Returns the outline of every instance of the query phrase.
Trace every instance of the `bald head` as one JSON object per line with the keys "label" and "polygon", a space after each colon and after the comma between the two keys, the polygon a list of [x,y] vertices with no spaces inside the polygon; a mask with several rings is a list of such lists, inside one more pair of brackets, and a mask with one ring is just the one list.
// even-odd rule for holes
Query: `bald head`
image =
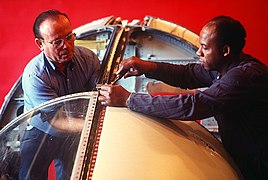
{"label": "bald head", "polygon": [[70,24],[70,21],[67,15],[66,14],[61,12],[57,10],[49,10],[44,12],[43,12],[40,14],[39,14],[34,23],[33,27],[33,31],[35,38],[39,38],[43,39],[42,38],[40,31],[40,27],[44,21],[48,20],[48,19],[57,21],[58,20],[63,16]]}

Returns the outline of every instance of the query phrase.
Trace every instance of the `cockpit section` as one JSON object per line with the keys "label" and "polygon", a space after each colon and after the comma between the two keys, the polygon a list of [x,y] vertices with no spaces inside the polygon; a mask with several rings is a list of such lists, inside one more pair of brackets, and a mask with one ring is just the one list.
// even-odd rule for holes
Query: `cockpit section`
{"label": "cockpit section", "polygon": [[[213,118],[204,120],[201,123],[205,128],[194,122],[192,124],[182,123],[164,123],[159,120],[152,119],[133,114],[125,109],[117,109],[110,108],[107,116],[105,116],[105,108],[98,105],[97,100],[98,92],[96,91],[75,94],[53,100],[37,107],[31,111],[23,113],[23,94],[21,86],[21,76],[9,92],[1,109],[0,118],[0,178],[17,179],[19,170],[20,158],[20,143],[21,133],[26,127],[29,120],[38,116],[43,117],[49,117],[53,118],[56,114],[69,118],[77,117],[84,120],[84,130],[76,135],[80,141],[78,146],[77,157],[75,163],[74,173],[80,175],[84,173],[85,169],[81,169],[81,163],[92,163],[91,160],[84,162],[85,156],[92,156],[94,149],[93,144],[96,137],[99,136],[98,131],[98,125],[101,118],[108,118],[107,122],[112,121],[107,117],[108,115],[122,120],[120,113],[124,114],[125,118],[129,116],[135,119],[142,120],[139,125],[144,123],[148,125],[148,129],[141,127],[137,127],[136,131],[142,132],[153,131],[155,127],[161,131],[167,137],[168,143],[171,138],[175,145],[177,140],[184,143],[186,140],[190,148],[197,148],[194,153],[198,153],[198,149],[208,157],[205,161],[222,161],[228,172],[232,172],[230,177],[236,177],[236,173],[229,164],[228,157],[223,151],[219,142],[210,135],[207,131],[214,132],[218,131],[216,122]],[[149,16],[145,17],[144,22],[136,21],[129,23],[125,20],[111,16],[100,19],[79,27],[74,30],[76,34],[75,45],[85,47],[91,49],[98,57],[101,64],[101,68],[99,76],[97,80],[98,84],[110,83],[114,80],[118,67],[119,63],[123,60],[132,56],[136,56],[146,61],[163,62],[178,64],[198,63],[198,58],[195,53],[198,46],[198,36],[194,33],[185,28],[170,22],[157,18]],[[195,89],[182,89],[178,87],[173,87],[157,80],[147,78],[143,76],[123,78],[116,82],[131,92],[137,92],[148,93],[152,95],[173,95],[181,93],[193,93]],[[133,122],[127,121],[128,125],[119,128],[131,128]],[[174,151],[182,151],[179,147],[172,146]],[[169,149],[159,148],[165,152],[169,152]],[[215,158],[208,155],[213,151]],[[149,141],[143,141],[145,148]],[[158,159],[161,155],[157,154],[154,158]],[[110,128],[116,128],[110,123],[109,123]],[[101,159],[101,164],[107,160]],[[198,136],[194,133],[199,133],[202,135]],[[167,146],[164,142],[161,146]],[[203,144],[200,146],[194,146],[197,144]],[[109,138],[110,134],[103,139]],[[153,132],[157,136],[160,134]],[[174,138],[174,134],[179,135]],[[104,152],[105,148],[100,150]],[[86,141],[86,145],[82,144]]]}

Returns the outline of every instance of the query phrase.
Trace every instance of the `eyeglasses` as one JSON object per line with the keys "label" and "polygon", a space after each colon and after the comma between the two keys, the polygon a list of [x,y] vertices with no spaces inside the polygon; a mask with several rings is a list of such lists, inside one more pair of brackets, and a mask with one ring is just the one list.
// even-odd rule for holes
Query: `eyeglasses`
{"label": "eyeglasses", "polygon": [[65,41],[65,40],[69,43],[70,43],[75,40],[76,34],[72,32],[70,33],[64,38],[57,39],[53,41],[47,42],[49,41],[46,41],[42,38],[40,38],[43,42],[52,44],[55,48],[59,48],[63,46]]}

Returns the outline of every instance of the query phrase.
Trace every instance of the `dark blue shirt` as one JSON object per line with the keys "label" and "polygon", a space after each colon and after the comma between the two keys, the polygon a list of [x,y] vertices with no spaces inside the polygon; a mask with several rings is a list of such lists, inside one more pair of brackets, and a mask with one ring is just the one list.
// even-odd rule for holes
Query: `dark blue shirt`
{"label": "dark blue shirt", "polygon": [[[65,74],[60,71],[49,59],[43,52],[42,52],[31,60],[27,65],[24,70],[22,78],[22,86],[24,93],[24,106],[25,112],[29,110],[40,104],[52,99],[69,94],[91,90],[95,87],[97,78],[99,74],[100,64],[97,56],[90,50],[86,48],[80,47],[75,47],[74,54],[72,59],[68,65],[67,69]],[[57,133],[55,129],[51,127],[51,126],[48,122],[43,120],[39,117],[35,117],[31,119],[30,124],[31,125],[43,131],[52,135],[56,135]]]}
{"label": "dark blue shirt", "polygon": [[199,64],[175,65],[163,63],[159,63],[157,67],[157,71],[145,76],[160,80],[171,85],[189,89],[208,87],[203,91],[197,90],[194,94],[190,94],[173,96],[158,96],[154,97],[147,94],[140,94],[132,93],[128,102],[128,107],[132,110],[159,117],[186,120],[197,120],[214,116],[217,121],[219,126],[219,130],[223,144],[228,151],[243,171],[248,168],[252,171],[264,173],[268,176],[268,86],[268,67],[253,57],[244,54],[239,62],[233,62],[226,73],[222,77],[219,73],[214,71],[208,72]]}

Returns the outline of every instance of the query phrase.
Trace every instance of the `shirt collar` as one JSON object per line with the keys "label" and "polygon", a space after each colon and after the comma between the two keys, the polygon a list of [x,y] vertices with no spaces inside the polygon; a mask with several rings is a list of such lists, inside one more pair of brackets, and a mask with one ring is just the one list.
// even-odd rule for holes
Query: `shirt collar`
{"label": "shirt collar", "polygon": [[[55,67],[55,65],[52,61],[50,57],[49,59],[48,55],[47,57],[43,51],[43,53],[44,57],[53,69],[54,70],[58,69],[56,65]],[[72,58],[67,67],[68,68],[73,68],[74,66],[74,58]]]}
{"label": "shirt collar", "polygon": [[238,60],[233,61],[229,67],[228,68],[226,72],[227,72],[231,69],[239,65],[245,58],[244,52],[243,54],[242,52]]}

